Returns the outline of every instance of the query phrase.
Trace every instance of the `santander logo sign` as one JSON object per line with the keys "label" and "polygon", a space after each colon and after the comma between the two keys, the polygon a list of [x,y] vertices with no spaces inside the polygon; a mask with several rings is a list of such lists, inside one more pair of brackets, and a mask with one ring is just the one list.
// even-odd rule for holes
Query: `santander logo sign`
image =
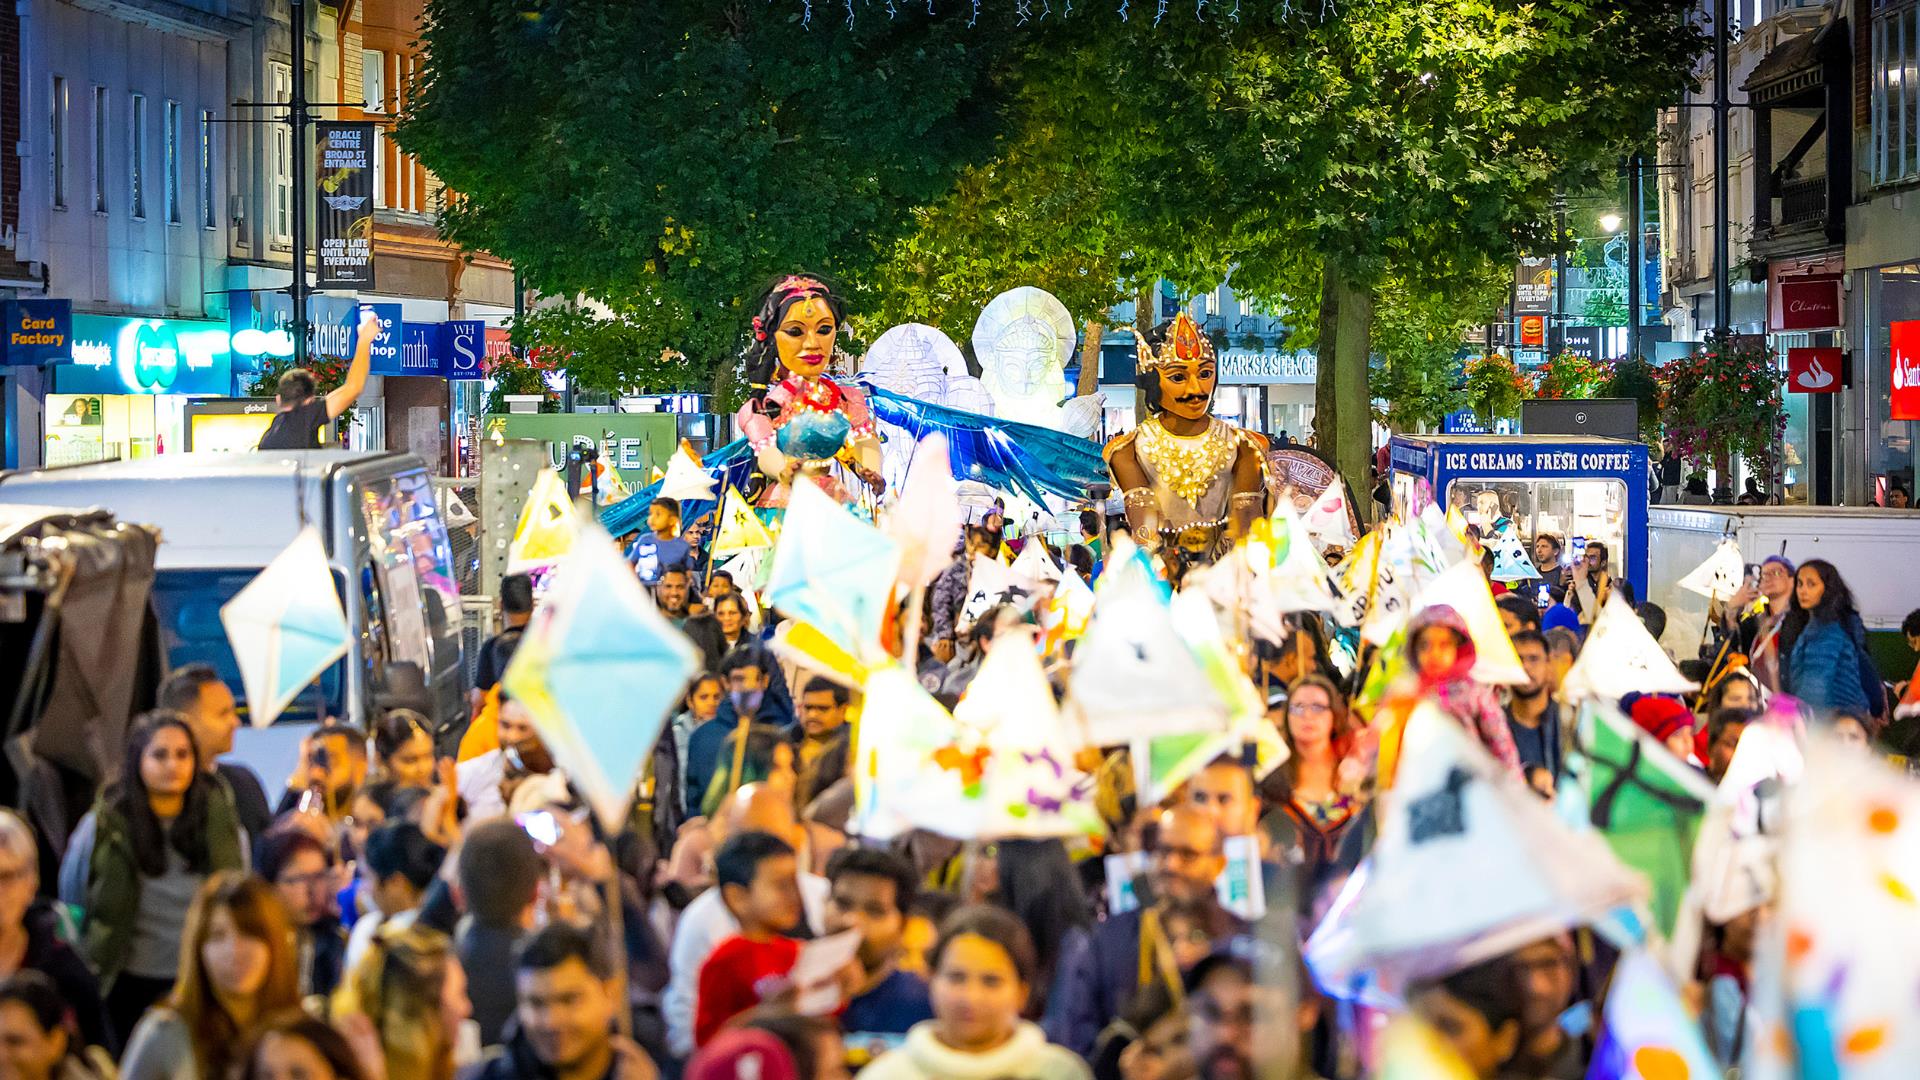
{"label": "santander logo sign", "polygon": [[1792,348],[1788,350],[1787,387],[1790,392],[1811,393],[1836,393],[1841,389],[1845,372],[1845,353],[1839,348],[1815,347],[1811,348]]}
{"label": "santander logo sign", "polygon": [[1891,369],[1890,420],[1920,420],[1920,320],[1894,321],[1889,325],[1889,338]]}

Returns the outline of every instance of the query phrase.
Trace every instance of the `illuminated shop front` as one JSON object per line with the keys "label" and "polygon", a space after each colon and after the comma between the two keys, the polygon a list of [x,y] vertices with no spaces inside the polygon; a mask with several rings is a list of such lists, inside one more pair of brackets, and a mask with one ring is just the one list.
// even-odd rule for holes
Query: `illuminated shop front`
{"label": "illuminated shop front", "polygon": [[185,450],[184,411],[190,398],[228,396],[232,389],[227,326],[221,322],[155,318],[139,319],[77,314],[73,316],[72,361],[50,365],[50,388],[44,400],[44,464],[51,466],[121,458],[132,459]]}

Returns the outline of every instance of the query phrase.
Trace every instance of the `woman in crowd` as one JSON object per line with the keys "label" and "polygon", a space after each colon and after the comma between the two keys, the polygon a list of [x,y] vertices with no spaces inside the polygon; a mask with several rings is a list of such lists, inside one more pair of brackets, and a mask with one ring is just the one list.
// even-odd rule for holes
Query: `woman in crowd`
{"label": "woman in crowd", "polygon": [[241,1080],[371,1080],[354,1049],[343,1035],[323,1021],[297,1009],[269,1017],[255,1028],[244,1058]]}
{"label": "woman in crowd", "polygon": [[367,1042],[377,1041],[386,1066],[388,1080],[452,1080],[461,1029],[471,1016],[466,977],[447,934],[416,924],[383,928],[366,957],[356,966],[334,998],[334,1016],[342,1030]]}
{"label": "woman in crowd", "polygon": [[133,1030],[121,1066],[122,1080],[195,1080],[225,1076],[236,1058],[241,1037],[260,1017],[298,1005],[296,935],[288,914],[274,887],[261,879],[238,872],[220,872],[209,879],[195,897],[185,920],[179,978],[167,1002],[146,1013]]}
{"label": "woman in crowd", "polygon": [[0,982],[0,1074],[11,1080],[104,1080],[116,1075],[105,1051],[97,1047],[83,1049],[79,1035],[70,1028],[69,1005],[52,979],[38,971],[22,970]]}
{"label": "woman in crowd", "polygon": [[142,715],[129,731],[120,779],[104,790],[71,839],[60,874],[60,899],[84,910],[83,946],[106,994],[106,1011],[113,1031],[122,1041],[148,1007],[172,989],[182,960],[182,926],[200,888],[213,872],[244,870],[246,862],[241,829],[232,802],[198,767],[192,729],[179,714],[162,711]]}
{"label": "woman in crowd", "polygon": [[1434,605],[1413,616],[1407,629],[1406,648],[1414,663],[1420,694],[1427,696],[1466,727],[1494,757],[1518,774],[1521,768],[1518,753],[1506,716],[1492,689],[1470,677],[1478,655],[1463,618],[1451,606]]}
{"label": "woman in crowd", "polygon": [[1025,1016],[1043,1017],[1043,1028],[1051,1034],[1054,1030],[1053,1022],[1064,1024],[1064,1014],[1053,991],[1059,961],[1071,937],[1088,935],[1093,925],[1092,908],[1081,887],[1078,874],[1063,842],[1057,839],[1029,840],[1011,839],[998,842],[995,902],[1021,920],[1036,948],[1034,978]]}
{"label": "woman in crowd", "polygon": [[720,631],[719,638],[722,656],[731,652],[742,643],[752,639],[754,631],[751,615],[741,594],[734,592],[717,597],[713,602],[712,613]]}
{"label": "woman in crowd", "polygon": [[28,823],[12,811],[0,810],[0,979],[24,972],[38,972],[50,979],[63,1000],[72,1008],[82,1041],[78,1045],[102,1047],[110,1051],[117,1049],[117,1040],[111,1036],[104,1018],[97,979],[86,963],[60,936],[60,918],[51,901],[38,897],[40,877],[35,835]]}
{"label": "woman in crowd", "polygon": [[1885,689],[1865,645],[1865,628],[1850,590],[1830,561],[1812,558],[1800,566],[1796,574],[1793,602],[1781,634],[1781,653],[1785,659],[1781,687],[1822,716],[1842,712],[1863,713],[1877,718],[1885,713]]}
{"label": "woman in crowd", "polygon": [[1362,804],[1340,774],[1353,737],[1346,699],[1333,682],[1318,673],[1298,677],[1289,690],[1282,734],[1291,754],[1277,771],[1284,791],[1260,824],[1272,840],[1272,850],[1295,852],[1302,883],[1316,882],[1337,851],[1340,839]]}
{"label": "woman in crowd", "polygon": [[1037,961],[1032,940],[1018,918],[1000,908],[978,905],[959,909],[949,917],[931,957],[932,975],[930,993],[934,1019],[914,1025],[900,1048],[884,1054],[862,1071],[863,1080],[1084,1080],[1091,1075],[1082,1060],[1063,1047],[1048,1043],[1040,1027],[1022,1018],[1036,977]]}
{"label": "woman in crowd", "polygon": [[374,745],[376,776],[389,780],[400,787],[430,787],[435,781],[435,755],[430,723],[427,718],[411,709],[397,708],[387,712],[374,726]]}
{"label": "woman in crowd", "polygon": [[1737,670],[1716,681],[1703,697],[1699,715],[1703,720],[1710,717],[1723,708],[1735,708],[1754,711],[1762,707],[1761,693],[1757,682],[1750,676]]}

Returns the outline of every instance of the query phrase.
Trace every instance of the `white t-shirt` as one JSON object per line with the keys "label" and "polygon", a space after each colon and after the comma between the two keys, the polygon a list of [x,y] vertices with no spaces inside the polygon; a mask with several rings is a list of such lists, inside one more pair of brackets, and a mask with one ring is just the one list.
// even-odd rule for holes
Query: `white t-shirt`
{"label": "white t-shirt", "polygon": [[[739,924],[722,902],[719,888],[713,886],[694,899],[681,914],[672,939],[669,956],[670,979],[661,1006],[670,1051],[683,1058],[694,1051],[693,1027],[700,967],[719,944],[739,932]],[[831,887],[825,878],[803,871],[798,878],[807,923],[816,935],[824,931],[823,918]]]}

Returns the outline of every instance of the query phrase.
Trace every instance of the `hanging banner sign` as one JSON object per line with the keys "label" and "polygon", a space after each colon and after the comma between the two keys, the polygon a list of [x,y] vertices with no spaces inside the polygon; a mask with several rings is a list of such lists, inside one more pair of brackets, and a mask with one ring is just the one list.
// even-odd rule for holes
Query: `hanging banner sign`
{"label": "hanging banner sign", "polygon": [[1889,337],[1891,368],[1891,398],[1889,420],[1920,420],[1920,319],[1890,322]]}
{"label": "hanging banner sign", "polygon": [[1841,283],[1837,276],[1796,280],[1780,279],[1773,329],[1785,331],[1804,331],[1836,328],[1842,325]]}
{"label": "hanging banner sign", "polygon": [[371,288],[374,283],[373,244],[373,158],[375,131],[372,122],[333,123],[323,122],[315,124],[317,144],[317,280],[319,288]]}
{"label": "hanging banner sign", "polygon": [[1787,391],[1799,393],[1837,393],[1846,381],[1845,354],[1842,349],[1834,347],[1796,347],[1788,349],[1787,366]]}
{"label": "hanging banner sign", "polygon": [[439,352],[441,375],[451,380],[478,380],[485,376],[483,359],[485,355],[487,326],[480,320],[451,320],[440,324],[439,339]]}
{"label": "hanging banner sign", "polygon": [[1591,361],[1600,359],[1600,328],[1589,326],[1566,326],[1562,334],[1563,340],[1562,351]]}
{"label": "hanging banner sign", "polygon": [[1517,316],[1545,315],[1551,312],[1553,289],[1553,267],[1551,258],[1539,257],[1527,257],[1519,260],[1516,269],[1513,311]]}
{"label": "hanging banner sign", "polygon": [[1520,342],[1523,347],[1539,348],[1545,345],[1545,317],[1537,315],[1525,315],[1520,318]]}

